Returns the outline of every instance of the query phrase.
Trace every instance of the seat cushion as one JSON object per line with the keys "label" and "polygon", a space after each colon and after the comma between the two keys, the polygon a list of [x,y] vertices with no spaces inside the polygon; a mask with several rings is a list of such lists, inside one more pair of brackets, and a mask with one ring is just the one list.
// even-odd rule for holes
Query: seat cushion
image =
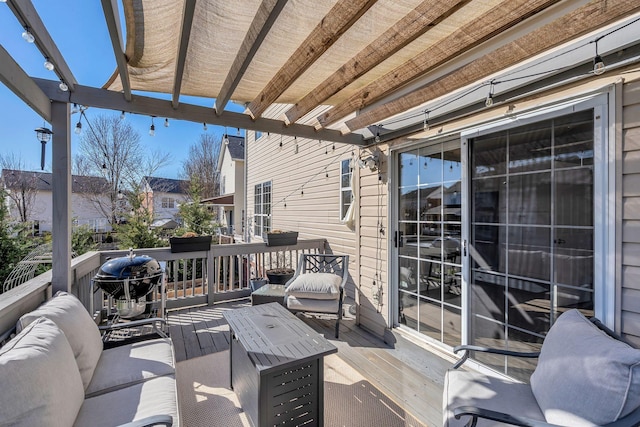
{"label": "seat cushion", "polygon": [[340,285],[342,281],[341,277],[335,274],[329,273],[306,273],[300,275],[294,279],[292,283],[287,286],[285,293],[296,298],[305,298],[331,300],[339,298],[340,294]]}
{"label": "seat cushion", "polygon": [[71,426],[84,400],[84,389],[78,368],[73,356],[73,352],[64,334],[54,322],[44,318],[40,318],[34,321],[0,349],[0,426]]}
{"label": "seat cushion", "polygon": [[537,367],[531,377],[531,384],[534,395],[548,422],[556,424],[573,426],[610,423],[628,414],[640,405],[640,351],[624,343],[609,336],[594,325],[577,310],[570,310],[561,315],[550,329],[544,341]]}
{"label": "seat cushion", "polygon": [[90,315],[83,305],[74,295],[64,292],[58,292],[55,296],[36,309],[22,316],[17,323],[16,327],[19,331],[40,317],[45,317],[53,321],[64,333],[72,349],[85,388],[89,385],[95,368],[100,357],[103,347],[100,331]]}
{"label": "seat cushion", "polygon": [[171,340],[167,338],[159,338],[120,346],[104,350],[99,360],[90,383],[85,392],[87,397],[125,387],[154,377],[175,374],[174,352]]}
{"label": "seat cushion", "polygon": [[[443,396],[443,427],[462,427],[468,422],[470,417],[461,417],[458,421],[454,416],[454,409],[461,406],[473,406],[505,413],[515,414],[540,421],[545,421],[544,416],[537,404],[529,385],[496,376],[487,375],[476,372],[469,372],[461,370],[449,370],[445,376]],[[507,426],[507,424],[487,420],[479,419],[477,427],[499,426]]]}
{"label": "seat cushion", "polygon": [[327,299],[318,299],[300,298],[290,295],[286,299],[286,305],[289,310],[294,311],[298,311],[317,312],[338,314],[340,299],[335,299],[331,300]]}
{"label": "seat cushion", "polygon": [[151,379],[131,386],[95,396],[86,399],[81,407],[74,425],[76,427],[111,427],[152,416],[165,414],[173,416],[173,427],[179,427],[180,423],[177,404],[177,396],[175,376],[171,375]]}

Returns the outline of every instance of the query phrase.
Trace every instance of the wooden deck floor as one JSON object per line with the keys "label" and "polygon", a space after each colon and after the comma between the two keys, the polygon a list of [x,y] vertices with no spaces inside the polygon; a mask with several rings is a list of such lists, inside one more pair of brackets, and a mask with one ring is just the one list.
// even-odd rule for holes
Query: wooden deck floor
{"label": "wooden deck floor", "polygon": [[[333,334],[335,323],[334,319],[302,314],[298,314],[299,318],[331,341],[338,349],[338,356],[391,399],[429,427],[441,426],[442,422],[442,395],[444,374],[453,361],[415,344],[398,333],[394,333],[395,341],[391,346],[356,325],[354,316],[348,314],[341,322],[339,339],[335,339]],[[250,305],[249,300],[239,300],[208,307],[199,307],[170,312],[169,317],[170,332],[174,343],[177,360],[181,361],[229,349],[229,330],[223,316],[224,311]]]}

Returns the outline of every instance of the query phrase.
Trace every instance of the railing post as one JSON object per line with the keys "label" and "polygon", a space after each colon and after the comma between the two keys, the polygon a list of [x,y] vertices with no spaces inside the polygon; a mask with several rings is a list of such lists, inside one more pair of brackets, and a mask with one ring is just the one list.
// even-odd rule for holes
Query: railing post
{"label": "railing post", "polygon": [[216,290],[215,289],[216,285],[215,274],[214,251],[210,248],[207,252],[206,280],[207,282],[207,302],[210,307],[215,303]]}

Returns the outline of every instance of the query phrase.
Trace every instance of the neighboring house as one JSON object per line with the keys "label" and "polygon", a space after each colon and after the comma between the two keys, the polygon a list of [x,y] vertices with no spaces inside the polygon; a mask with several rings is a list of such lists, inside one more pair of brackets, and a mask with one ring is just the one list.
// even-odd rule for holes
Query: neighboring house
{"label": "neighboring house", "polygon": [[236,241],[245,241],[244,217],[245,213],[245,169],[244,165],[245,145],[244,137],[228,135],[228,143],[222,144],[217,166],[220,182],[220,195],[201,202],[218,209],[218,217],[225,234],[233,235]]}
{"label": "neighboring house", "polygon": [[[351,255],[351,290],[358,304],[357,323],[390,340],[389,330],[396,329],[449,351],[462,343],[533,351],[538,350],[550,325],[561,312],[574,307],[614,324],[631,343],[640,344],[640,162],[640,70],[609,70],[603,75],[586,74],[581,80],[532,87],[527,97],[494,107],[485,107],[481,93],[475,108],[458,112],[453,105],[446,124],[430,128],[426,122],[411,136],[372,145],[366,149],[305,139],[263,135],[256,140],[254,131],[247,134],[247,176],[248,224],[253,238],[257,240],[268,227],[298,231],[301,238],[326,238],[332,253]],[[480,360],[505,373],[518,376],[519,366],[508,365],[505,357]],[[345,218],[345,204],[354,193],[353,228]]]}
{"label": "neighboring house", "polygon": [[168,220],[175,219],[179,211],[179,205],[188,200],[188,195],[189,181],[175,179],[145,176],[141,187],[143,199],[142,203],[143,207],[148,208],[154,220]]}
{"label": "neighboring house", "polygon": [[[9,193],[6,199],[12,218],[17,221],[24,219],[33,224],[34,233],[52,232],[52,173],[4,169],[2,173],[2,180],[5,190]],[[98,205],[109,206],[109,197],[105,194],[109,183],[102,177],[72,175],[72,191],[71,206],[74,225],[85,225],[97,232],[105,232],[111,230],[108,219]]]}

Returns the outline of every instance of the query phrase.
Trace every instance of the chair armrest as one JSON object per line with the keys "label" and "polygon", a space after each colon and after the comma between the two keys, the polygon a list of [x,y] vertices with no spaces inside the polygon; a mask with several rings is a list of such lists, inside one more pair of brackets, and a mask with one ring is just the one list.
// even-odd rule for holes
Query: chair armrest
{"label": "chair armrest", "polygon": [[518,357],[529,358],[535,358],[539,357],[540,353],[538,352],[519,352],[507,350],[492,348],[470,345],[463,345],[454,347],[453,352],[456,353],[459,351],[465,351],[460,360],[454,364],[453,369],[458,369],[467,360],[469,356],[471,351],[477,351],[487,353]]}
{"label": "chair armrest", "polygon": [[143,427],[160,426],[171,427],[173,424],[173,418],[169,415],[157,415],[148,417],[135,421],[120,425],[117,427]]}
{"label": "chair armrest", "polygon": [[460,419],[463,416],[471,416],[472,418],[471,423],[466,425],[470,427],[475,427],[477,422],[478,418],[486,419],[512,425],[524,427],[561,427],[554,424],[547,423],[543,421],[534,420],[526,417],[515,416],[491,410],[469,406],[462,406],[454,409],[454,415],[456,419]]}

